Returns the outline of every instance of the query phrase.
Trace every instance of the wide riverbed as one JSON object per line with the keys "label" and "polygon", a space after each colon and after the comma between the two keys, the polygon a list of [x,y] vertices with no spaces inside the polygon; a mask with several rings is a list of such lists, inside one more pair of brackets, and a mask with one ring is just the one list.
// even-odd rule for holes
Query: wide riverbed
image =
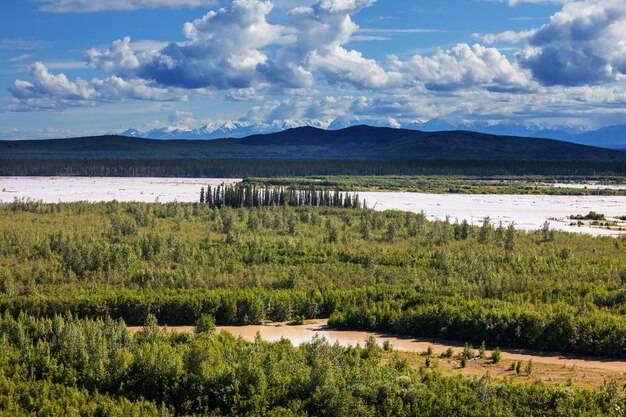
{"label": "wide riverbed", "polygon": [[[485,195],[429,194],[394,192],[364,192],[359,195],[368,202],[368,206],[380,210],[394,209],[415,212],[424,211],[430,219],[445,219],[448,215],[452,221],[466,219],[473,224],[480,224],[485,216],[489,216],[493,222],[514,223],[518,229],[533,230],[539,229],[547,219],[553,228],[562,230],[600,235],[616,235],[621,233],[597,228],[571,226],[567,217],[576,214],[586,214],[590,211],[600,212],[608,216],[626,216],[626,196],[561,196],[539,195]],[[11,202],[15,199],[32,199],[46,202],[101,201],[110,201],[173,202],[171,201],[188,202],[198,201],[200,188],[209,185],[215,186],[225,182],[237,182],[237,179],[125,178],[111,177],[0,177],[0,202]]]}

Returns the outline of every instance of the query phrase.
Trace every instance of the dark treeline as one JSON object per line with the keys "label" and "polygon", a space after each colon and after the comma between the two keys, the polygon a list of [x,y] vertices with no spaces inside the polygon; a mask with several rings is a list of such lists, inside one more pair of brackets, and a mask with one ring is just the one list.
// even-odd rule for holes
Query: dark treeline
{"label": "dark treeline", "polygon": [[141,177],[205,177],[228,178],[261,177],[276,177],[330,175],[466,175],[474,176],[501,175],[600,176],[626,176],[626,164],[610,162],[552,162],[530,161],[526,162],[512,161],[363,161],[315,160],[280,160],[224,159],[202,160],[196,159],[146,160],[54,160],[32,159],[34,160],[0,160],[0,175],[33,176],[118,176]]}
{"label": "dark treeline", "polygon": [[358,194],[344,193],[337,190],[333,192],[326,190],[318,190],[313,187],[302,189],[278,187],[257,187],[253,185],[239,183],[237,184],[225,184],[213,188],[209,185],[206,190],[202,187],[200,193],[199,201],[213,208],[232,207],[230,208],[282,206],[300,207],[304,206],[323,207],[338,207],[358,209],[366,208],[365,203],[361,203]]}
{"label": "dark treeline", "polygon": [[17,318],[0,315],[0,417],[51,416],[114,417],[122,416],[161,417],[187,416],[350,417],[439,417],[443,416],[494,417],[528,416],[541,417],[583,416],[587,417],[620,416],[626,407],[626,399],[620,395],[617,383],[607,383],[595,390],[535,383],[514,383],[491,378],[447,377],[438,372],[423,368],[416,369],[394,352],[385,351],[370,339],[361,347],[342,347],[317,338],[295,349],[287,340],[271,343],[258,340],[251,343],[224,333],[216,334],[210,326],[197,327],[197,335],[162,332],[152,317],[148,318],[143,331],[131,335],[123,322],[109,319],[85,320],[59,316],[43,319],[22,315]]}

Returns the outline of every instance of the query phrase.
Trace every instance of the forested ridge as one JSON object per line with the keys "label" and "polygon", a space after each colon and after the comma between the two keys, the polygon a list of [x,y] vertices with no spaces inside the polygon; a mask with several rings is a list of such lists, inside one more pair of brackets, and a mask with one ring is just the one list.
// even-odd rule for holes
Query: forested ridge
{"label": "forested ridge", "polygon": [[424,132],[363,126],[356,126],[336,131],[327,131],[311,128],[298,128],[267,135],[257,135],[239,139],[201,140],[154,140],[116,136],[24,141],[0,141],[0,175],[152,176],[165,177],[227,177],[231,178],[324,175],[617,175],[626,175],[626,154],[618,151],[551,140],[489,135],[473,132]]}
{"label": "forested ridge", "polygon": [[264,135],[255,135],[239,139],[231,138],[212,140],[155,140],[117,136],[108,136],[26,141],[0,141],[0,153],[3,159],[72,159],[76,160],[103,159],[173,160],[186,159],[220,159],[224,158],[290,160],[358,160],[381,161],[474,161],[615,162],[626,163],[626,155],[619,151],[547,139],[501,136],[465,131],[426,132],[366,126],[355,126],[337,130],[325,130],[308,127],[296,128]]}

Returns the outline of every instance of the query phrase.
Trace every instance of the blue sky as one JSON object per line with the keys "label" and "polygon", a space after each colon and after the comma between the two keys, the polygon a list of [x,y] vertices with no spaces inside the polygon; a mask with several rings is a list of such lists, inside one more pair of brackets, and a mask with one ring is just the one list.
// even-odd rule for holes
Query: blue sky
{"label": "blue sky", "polygon": [[171,126],[191,128],[213,121],[237,120],[330,119],[335,118],[417,120],[441,119],[454,122],[535,123],[547,126],[571,125],[592,128],[626,123],[626,3],[621,0],[516,0],[452,0],[448,1],[366,0],[106,0],[2,0],[0,10],[0,138],[68,136]]}

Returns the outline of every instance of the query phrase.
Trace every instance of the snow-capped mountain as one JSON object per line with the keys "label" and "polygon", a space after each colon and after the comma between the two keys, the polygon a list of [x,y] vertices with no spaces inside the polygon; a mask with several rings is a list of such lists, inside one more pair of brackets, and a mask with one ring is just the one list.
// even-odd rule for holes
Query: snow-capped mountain
{"label": "snow-capped mountain", "polygon": [[432,132],[439,131],[465,130],[498,135],[518,136],[536,138],[547,138],[597,146],[618,148],[626,146],[626,125],[609,127],[594,131],[589,131],[585,126],[577,125],[546,125],[534,122],[518,123],[468,122],[454,122],[437,119],[429,120],[382,118],[377,119],[359,118],[334,118],[336,119],[274,120],[260,122],[240,121],[211,122],[197,128],[168,127],[142,131],[135,129],[129,129],[119,134],[124,136],[157,139],[185,139],[208,140],[224,138],[240,138],[258,134],[267,134],[304,126],[309,126],[327,130],[337,130],[358,125],[367,125],[377,127],[400,128]]}
{"label": "snow-capped mountain", "polygon": [[276,120],[264,122],[234,121],[228,121],[220,123],[211,122],[200,127],[191,129],[187,128],[161,128],[144,131],[143,132],[136,129],[130,129],[121,133],[122,136],[141,137],[153,139],[204,139],[209,140],[223,138],[239,138],[257,134],[267,134],[304,126],[310,126],[322,129],[328,129],[333,120],[322,120],[312,119],[310,120]]}

